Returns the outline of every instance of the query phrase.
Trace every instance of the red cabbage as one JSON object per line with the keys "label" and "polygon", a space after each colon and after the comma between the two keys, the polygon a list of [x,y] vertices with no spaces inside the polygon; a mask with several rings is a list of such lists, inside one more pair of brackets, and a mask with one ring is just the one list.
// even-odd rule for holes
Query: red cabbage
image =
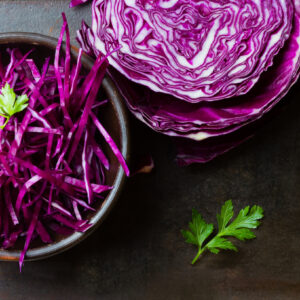
{"label": "red cabbage", "polygon": [[[21,268],[32,239],[39,237],[43,243],[51,243],[53,233],[69,234],[75,231],[84,232],[92,226],[85,218],[88,212],[96,210],[92,206],[104,199],[105,193],[114,188],[107,185],[103,170],[110,170],[110,164],[96,136],[97,130],[101,133],[124,169],[125,173],[129,176],[129,171],[125,161],[113,140],[104,128],[97,116],[107,101],[97,97],[108,63],[106,57],[99,56],[90,72],[84,76],[81,67],[81,49],[76,63],[71,62],[69,30],[66,18],[63,13],[63,24],[53,63],[48,58],[40,70],[34,60],[28,57],[32,51],[23,55],[19,49],[8,49],[10,61],[6,67],[0,60],[0,89],[7,83],[19,94],[28,94],[29,106],[23,111],[11,116],[6,126],[0,132],[0,185],[1,189],[0,214],[0,247],[5,249],[13,247],[18,239],[25,236],[25,244],[20,256],[19,264]],[[66,46],[64,54],[61,49],[64,34],[66,38]],[[5,118],[0,117],[0,126],[5,122]]]}
{"label": "red cabbage", "polygon": [[[104,54],[119,47],[108,59],[113,68],[111,74],[134,115],[153,129],[169,136],[184,138],[180,147],[180,152],[184,157],[185,147],[187,152],[185,163],[205,162],[239,144],[246,136],[233,143],[219,140],[223,136],[229,136],[243,127],[259,119],[283,98],[299,77],[300,51],[300,0],[234,1],[206,1],[188,0],[149,1],[139,0],[126,1],[116,0],[94,0],[92,7],[93,21],[90,29],[84,22],[78,35],[78,39],[84,51],[94,55]],[[207,139],[212,146],[209,151],[202,141]],[[199,141],[191,150],[189,140]]]}
{"label": "red cabbage", "polygon": [[90,0],[71,0],[69,7],[74,7],[87,2]]}

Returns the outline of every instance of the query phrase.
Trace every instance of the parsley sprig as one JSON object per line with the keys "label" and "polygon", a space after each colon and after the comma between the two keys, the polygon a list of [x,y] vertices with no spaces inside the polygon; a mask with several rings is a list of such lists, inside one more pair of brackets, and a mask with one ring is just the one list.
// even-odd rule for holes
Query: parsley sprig
{"label": "parsley sprig", "polygon": [[216,255],[222,249],[238,251],[235,245],[225,237],[231,236],[243,241],[247,239],[252,239],[256,237],[254,233],[250,229],[257,228],[260,224],[259,220],[263,217],[263,209],[259,206],[255,205],[251,207],[247,206],[241,210],[235,219],[229,224],[230,220],[232,219],[234,214],[232,202],[233,201],[229,200],[224,203],[221,209],[221,213],[217,214],[218,230],[217,234],[212,239],[205,243],[204,243],[214,230],[214,224],[207,224],[199,213],[194,208],[192,212],[192,222],[189,223],[189,230],[182,230],[181,232],[186,240],[186,242],[198,246],[198,252],[197,254],[191,263],[194,264],[199,258],[204,251],[208,250]]}
{"label": "parsley sprig", "polygon": [[7,119],[6,120],[4,124],[0,126],[1,129],[3,129],[13,115],[24,110],[28,105],[28,98],[26,94],[24,95],[18,96],[16,99],[16,95],[14,91],[7,82],[4,87],[1,89],[0,100],[0,116],[1,116]]}

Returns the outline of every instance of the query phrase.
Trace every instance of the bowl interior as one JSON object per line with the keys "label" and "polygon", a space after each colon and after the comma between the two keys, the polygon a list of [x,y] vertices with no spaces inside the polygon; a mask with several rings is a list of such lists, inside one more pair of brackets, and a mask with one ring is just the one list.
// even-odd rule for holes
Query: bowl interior
{"label": "bowl interior", "polygon": [[[116,158],[107,144],[99,136],[99,141],[110,162],[110,170],[105,172],[106,183],[115,187],[108,193],[104,194],[105,198],[103,201],[97,201],[94,206],[96,212],[91,212],[85,215],[93,226],[86,233],[81,233],[75,232],[68,236],[64,236],[50,232],[54,242],[48,245],[44,244],[38,239],[33,240],[26,255],[26,259],[30,260],[44,258],[61,252],[73,246],[88,235],[102,222],[117,198],[124,180],[125,175]],[[105,77],[100,91],[98,97],[109,100],[107,104],[101,108],[101,114],[99,118],[101,122],[115,141],[125,158],[128,159],[128,138],[126,114],[119,93],[110,78]],[[35,50],[28,57],[33,59],[40,68],[47,57],[51,57],[51,62],[53,63],[54,56],[57,40],[44,36],[35,34],[13,33],[8,34],[0,34],[0,50],[2,62],[6,65],[9,61],[9,56],[6,49],[19,48],[23,54],[33,49]],[[24,240],[20,240],[16,244],[14,248],[5,250],[0,249],[0,260],[18,260],[19,256],[24,244]],[[83,68],[86,72],[93,66],[93,61],[86,56],[83,56],[82,61]],[[72,48],[72,59],[75,63],[77,56],[76,48]]]}

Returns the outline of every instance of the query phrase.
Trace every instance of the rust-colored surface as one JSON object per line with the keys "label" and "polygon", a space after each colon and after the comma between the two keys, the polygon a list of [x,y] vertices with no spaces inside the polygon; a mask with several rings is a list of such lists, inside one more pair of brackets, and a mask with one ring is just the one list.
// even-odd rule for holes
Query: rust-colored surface
{"label": "rust-colored surface", "polygon": [[5,261],[14,261],[18,262],[18,258],[15,257],[2,255],[1,257],[0,255],[0,260]]}
{"label": "rust-colored surface", "polygon": [[[132,148],[138,151],[142,148],[152,151],[156,167],[152,173],[139,175],[129,180],[115,208],[101,227],[86,240],[68,252],[46,260],[26,263],[20,275],[16,263],[1,262],[0,275],[0,300],[97,299],[163,299],[203,300],[218,299],[268,299],[273,300],[300,299],[300,117],[299,88],[294,88],[285,100],[285,104],[269,123],[252,139],[234,151],[206,165],[178,168],[174,162],[174,150],[168,138],[155,133],[131,118]],[[198,208],[207,220],[215,223],[215,215],[223,202],[231,197],[237,209],[255,203],[264,207],[266,216],[261,227],[256,231],[258,239],[243,243],[238,241],[239,253],[223,252],[217,255],[209,254],[203,256],[196,266],[188,264],[197,250],[183,242],[180,231],[189,222],[192,208]],[[1,0],[0,5],[0,31],[34,31],[47,34],[58,36],[60,24],[56,22],[63,10],[67,13],[73,38],[82,18],[90,22],[90,6],[69,10],[67,0],[47,0],[25,1]]]}

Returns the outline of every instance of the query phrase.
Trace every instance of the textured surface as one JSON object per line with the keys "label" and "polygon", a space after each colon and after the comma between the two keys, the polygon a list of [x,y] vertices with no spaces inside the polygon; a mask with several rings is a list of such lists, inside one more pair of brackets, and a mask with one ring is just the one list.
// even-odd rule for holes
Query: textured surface
{"label": "textured surface", "polygon": [[[103,225],[89,238],[68,252],[46,260],[26,263],[22,274],[19,274],[17,264],[0,262],[0,300],[79,299],[215,299],[300,299],[300,293],[300,147],[299,88],[294,88],[286,98],[285,105],[255,137],[240,147],[207,165],[178,168],[174,162],[174,150],[168,138],[154,133],[132,118],[132,148],[138,152],[147,149],[153,153],[157,169],[152,174],[137,176],[129,180],[117,205]],[[216,256],[212,254],[204,255],[194,268],[189,263],[197,249],[185,244],[179,232],[191,220],[191,208],[199,209],[208,221],[214,222],[216,212],[229,197],[237,208],[256,203],[264,207],[266,216],[261,227],[256,231],[258,239],[244,243],[238,241],[239,253],[223,252]],[[64,10],[68,16],[73,37],[82,17],[90,21],[89,6],[68,10],[68,1],[48,1],[44,0],[26,1],[1,0],[0,5],[0,31],[32,31],[57,36],[60,25],[59,13]]]}

